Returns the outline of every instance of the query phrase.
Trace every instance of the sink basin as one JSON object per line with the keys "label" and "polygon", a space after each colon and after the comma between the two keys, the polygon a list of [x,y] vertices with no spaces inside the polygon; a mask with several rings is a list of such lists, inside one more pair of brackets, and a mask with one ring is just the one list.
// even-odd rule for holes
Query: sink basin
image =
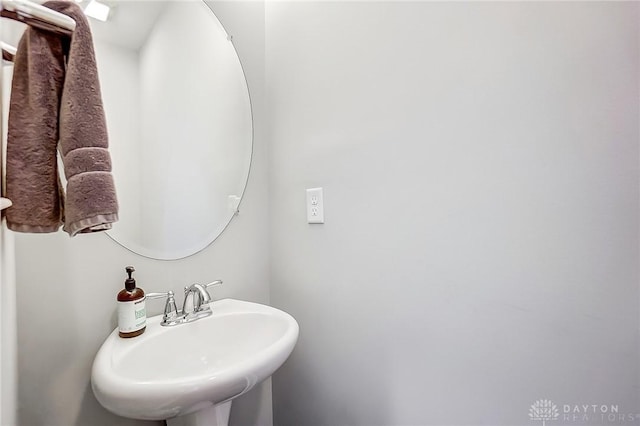
{"label": "sink basin", "polygon": [[275,372],[288,357],[296,344],[299,328],[295,319],[283,311],[264,305],[232,299],[222,299],[211,304],[212,315],[193,322],[170,327],[160,326],[162,315],[148,318],[146,331],[141,336],[127,339],[120,338],[116,329],[109,336],[100,349],[94,361],[91,380],[93,391],[98,401],[109,411],[124,417],[148,420],[167,420],[168,425],[227,424],[232,399],[246,392]]}

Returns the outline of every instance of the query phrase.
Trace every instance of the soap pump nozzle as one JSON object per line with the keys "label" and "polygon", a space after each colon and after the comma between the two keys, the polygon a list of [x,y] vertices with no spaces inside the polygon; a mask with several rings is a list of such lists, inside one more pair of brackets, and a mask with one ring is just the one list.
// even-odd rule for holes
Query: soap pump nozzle
{"label": "soap pump nozzle", "polygon": [[136,287],[136,282],[134,278],[132,278],[132,274],[135,270],[136,269],[132,266],[127,266],[125,269],[128,275],[128,277],[125,281],[125,287],[127,291],[133,291]]}

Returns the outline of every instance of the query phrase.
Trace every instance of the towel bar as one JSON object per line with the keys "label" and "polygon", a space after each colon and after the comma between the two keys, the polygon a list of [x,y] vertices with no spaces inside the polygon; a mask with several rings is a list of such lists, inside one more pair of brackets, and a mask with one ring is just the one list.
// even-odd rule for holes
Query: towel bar
{"label": "towel bar", "polygon": [[11,200],[7,199],[9,198],[0,197],[0,210],[3,210],[11,206],[12,204]]}
{"label": "towel bar", "polygon": [[0,45],[2,49],[2,59],[6,61],[13,62],[17,49],[14,47],[6,43],[0,41]]}
{"label": "towel bar", "polygon": [[9,18],[42,29],[66,35],[71,35],[75,29],[76,24],[74,20],[70,17],[41,5],[44,0],[0,0],[0,16]]}

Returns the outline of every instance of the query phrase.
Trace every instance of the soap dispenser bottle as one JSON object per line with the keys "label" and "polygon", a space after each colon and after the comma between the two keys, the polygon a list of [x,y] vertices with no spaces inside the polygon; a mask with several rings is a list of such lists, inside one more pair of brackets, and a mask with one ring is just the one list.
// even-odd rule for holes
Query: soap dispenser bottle
{"label": "soap dispenser bottle", "polygon": [[127,266],[125,269],[129,276],[125,281],[125,288],[119,292],[117,296],[118,312],[118,324],[119,336],[123,338],[128,338],[140,335],[145,331],[146,325],[145,292],[140,288],[136,287],[136,282],[132,275],[135,270],[133,266]]}

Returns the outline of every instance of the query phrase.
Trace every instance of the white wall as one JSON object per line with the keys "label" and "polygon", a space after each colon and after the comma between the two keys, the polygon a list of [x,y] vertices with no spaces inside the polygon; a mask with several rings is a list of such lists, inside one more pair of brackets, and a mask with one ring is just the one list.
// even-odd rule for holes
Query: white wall
{"label": "white wall", "polygon": [[[529,407],[539,398],[549,398],[557,404],[618,404],[621,412],[640,413],[640,363],[638,267],[639,19],[638,3],[578,2],[268,2],[266,8],[266,69],[269,135],[271,301],[299,319],[301,337],[291,358],[274,377],[274,423],[279,426],[348,425],[529,425]],[[305,188],[324,186],[325,225],[307,225],[305,214]]]}
{"label": "white wall", "polygon": [[[267,223],[259,208],[267,203],[267,156],[264,135],[264,6],[260,3],[217,3],[212,4],[220,20],[235,37],[234,41],[246,71],[251,93],[256,132],[252,170],[239,215],[213,245],[197,255],[178,261],[152,261],[129,252],[102,234],[84,235],[71,239],[61,232],[47,235],[16,234],[19,373],[19,426],[61,426],[140,425],[148,423],[132,421],[111,415],[97,403],[90,388],[90,367],[98,348],[110,331],[116,326],[115,297],[123,285],[124,267],[130,264],[136,265],[138,284],[147,291],[173,290],[178,295],[185,283],[222,278],[226,285],[215,290],[214,298],[233,297],[268,304]],[[235,401],[231,425],[271,425],[270,381]],[[150,314],[161,314],[162,302],[149,302]]]}

